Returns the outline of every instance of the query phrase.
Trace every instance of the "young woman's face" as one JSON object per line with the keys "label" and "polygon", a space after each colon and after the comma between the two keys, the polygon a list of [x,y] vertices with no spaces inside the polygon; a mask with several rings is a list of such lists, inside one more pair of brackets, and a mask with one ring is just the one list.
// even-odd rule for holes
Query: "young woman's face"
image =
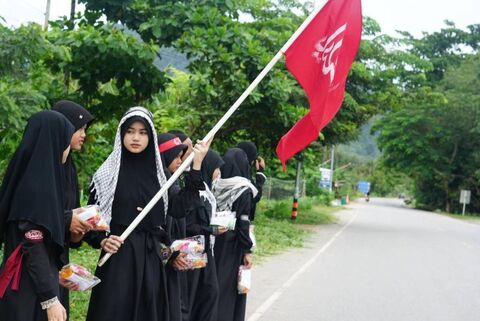
{"label": "young woman's face", "polygon": [[132,153],[140,153],[144,151],[148,145],[149,141],[149,137],[148,132],[143,123],[139,121],[134,121],[128,128],[125,134],[123,139],[123,143],[126,149]]}
{"label": "young woman's face", "polygon": [[71,148],[70,144],[64,151],[62,155],[62,164],[65,164],[69,154]]}
{"label": "young woman's face", "polygon": [[76,151],[80,151],[84,143],[86,136],[86,129],[87,125],[85,125],[79,129],[73,134],[70,145],[72,150]]}
{"label": "young woman's face", "polygon": [[174,159],[170,164],[168,167],[169,172],[173,174],[181,165],[182,163],[182,156],[183,152],[180,152]]}

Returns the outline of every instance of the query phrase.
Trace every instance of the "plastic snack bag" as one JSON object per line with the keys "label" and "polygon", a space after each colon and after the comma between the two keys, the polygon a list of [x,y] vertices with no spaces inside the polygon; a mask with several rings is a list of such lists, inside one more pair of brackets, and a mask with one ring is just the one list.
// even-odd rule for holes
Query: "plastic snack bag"
{"label": "plastic snack bag", "polygon": [[212,216],[210,223],[210,225],[215,226],[220,226],[228,228],[229,230],[233,230],[235,228],[236,220],[236,212],[228,211],[217,211],[214,216]]}
{"label": "plastic snack bag", "polygon": [[174,241],[170,247],[171,247],[172,251],[178,251],[182,253],[190,254],[203,253],[205,249],[205,239],[204,235],[199,235],[191,237]]}
{"label": "plastic snack bag", "polygon": [[91,205],[83,208],[85,208],[85,211],[84,211],[78,215],[80,219],[89,223],[94,227],[94,230],[100,231],[104,231],[109,230],[109,226],[106,222],[102,217],[101,215],[99,206],[95,205]]}
{"label": "plastic snack bag", "polygon": [[246,294],[250,291],[251,287],[251,269],[247,269],[245,266],[241,265],[239,268],[238,277],[238,282],[237,286],[238,294]]}
{"label": "plastic snack bag", "polygon": [[197,253],[195,254],[188,254],[185,258],[186,261],[189,266],[189,269],[195,269],[204,268],[207,264],[208,262],[207,253]]}
{"label": "plastic snack bag", "polygon": [[84,267],[77,264],[70,263],[64,266],[59,273],[60,277],[63,281],[68,281],[77,285],[79,291],[85,291],[91,289],[101,281],[99,278],[93,275]]}

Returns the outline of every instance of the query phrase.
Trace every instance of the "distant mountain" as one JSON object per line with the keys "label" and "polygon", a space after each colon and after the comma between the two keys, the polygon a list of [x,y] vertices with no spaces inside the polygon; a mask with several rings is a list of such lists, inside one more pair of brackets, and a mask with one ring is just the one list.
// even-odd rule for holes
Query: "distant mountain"
{"label": "distant mountain", "polygon": [[170,47],[168,48],[162,47],[160,50],[160,57],[155,58],[154,64],[158,69],[163,70],[170,65],[177,69],[185,72],[189,72],[187,66],[188,68],[189,61],[186,56],[186,55],[181,53]]}
{"label": "distant mountain", "polygon": [[352,142],[348,144],[344,144],[337,146],[340,150],[346,153],[355,155],[363,159],[368,160],[372,160],[376,158],[380,155],[376,142],[376,137],[379,135],[373,135],[370,133],[373,125],[380,117],[376,116],[369,121],[360,128],[360,134],[357,140]]}
{"label": "distant mountain", "polygon": [[[171,65],[177,69],[185,72],[189,72],[187,66],[188,68],[189,61],[186,56],[186,55],[181,53],[170,47],[161,47],[159,54],[154,61],[154,65],[160,70],[164,70],[167,66]],[[132,30],[120,24],[115,24],[115,27],[122,30],[126,33],[136,38],[138,41],[143,42],[142,37],[134,30]]]}

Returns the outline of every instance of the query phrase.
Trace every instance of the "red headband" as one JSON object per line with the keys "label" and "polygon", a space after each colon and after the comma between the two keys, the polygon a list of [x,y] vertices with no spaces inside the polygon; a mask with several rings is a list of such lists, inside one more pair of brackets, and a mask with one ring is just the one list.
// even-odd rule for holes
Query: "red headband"
{"label": "red headband", "polygon": [[165,142],[161,144],[159,144],[159,148],[160,152],[163,152],[168,150],[174,147],[182,144],[181,140],[177,137],[174,138]]}

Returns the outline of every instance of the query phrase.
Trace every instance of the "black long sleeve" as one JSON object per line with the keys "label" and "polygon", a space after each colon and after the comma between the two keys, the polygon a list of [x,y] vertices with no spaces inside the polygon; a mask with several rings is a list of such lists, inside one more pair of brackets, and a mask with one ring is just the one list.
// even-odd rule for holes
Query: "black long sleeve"
{"label": "black long sleeve", "polygon": [[235,228],[235,232],[240,245],[244,253],[251,253],[251,249],[253,245],[253,243],[249,236],[250,222],[248,218],[250,214],[251,209],[253,200],[253,196],[250,190],[248,190],[241,195],[234,203],[232,207],[232,211],[235,211],[237,220]]}
{"label": "black long sleeve", "polygon": [[198,192],[205,189],[201,175],[200,171],[191,169],[189,173],[186,174],[185,181],[185,185],[182,189],[177,181],[173,184],[169,190],[169,204],[168,215],[169,215],[175,218],[182,218],[186,216],[192,204],[194,203],[198,196]]}
{"label": "black long sleeve", "polygon": [[54,274],[51,268],[52,264],[51,259],[51,253],[54,249],[48,248],[53,246],[49,239],[47,234],[44,229],[29,222],[19,222],[18,227],[23,236],[22,244],[23,262],[32,281],[37,295],[40,302],[46,301],[60,295],[59,294],[59,278],[58,273]]}
{"label": "black long sleeve", "polygon": [[214,233],[213,229],[209,224],[209,217],[205,207],[201,206],[189,212],[186,218],[186,228],[187,236],[203,235],[208,236],[212,235]]}

